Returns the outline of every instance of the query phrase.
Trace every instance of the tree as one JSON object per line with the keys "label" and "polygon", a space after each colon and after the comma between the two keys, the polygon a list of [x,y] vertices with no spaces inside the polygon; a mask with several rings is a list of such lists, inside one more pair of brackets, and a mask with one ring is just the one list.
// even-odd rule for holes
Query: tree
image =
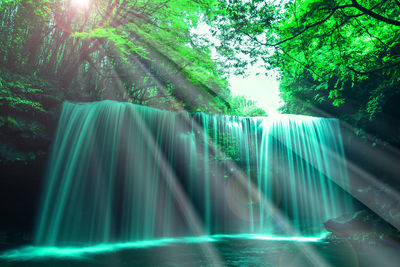
{"label": "tree", "polygon": [[4,2],[1,7],[2,23],[2,32],[6,33],[0,41],[1,52],[0,61],[7,69],[37,73],[55,80],[64,88],[68,88],[67,97],[75,99],[92,99],[96,100],[107,98],[129,101],[136,103],[161,106],[165,108],[183,107],[193,110],[200,109],[225,110],[229,93],[226,80],[222,76],[223,70],[211,60],[210,51],[204,46],[198,46],[190,28],[195,27],[200,17],[215,4],[212,0],[203,1],[153,0],[149,1],[113,0],[88,0],[87,6],[78,8],[71,0],[42,0],[38,1],[24,0],[25,1]]}
{"label": "tree", "polygon": [[334,0],[313,0],[293,1],[273,4],[262,1],[221,1],[218,23],[213,24],[217,27],[216,33],[224,45],[220,53],[245,53],[253,61],[257,58],[264,60],[265,68],[276,68],[280,69],[282,96],[285,102],[283,112],[319,115],[328,113],[334,116],[342,118],[351,123],[357,128],[362,128],[385,140],[396,143],[395,137],[400,133],[400,129],[388,131],[385,121],[392,125],[398,125],[400,115],[395,104],[400,98],[400,6],[397,0],[374,1]]}
{"label": "tree", "polygon": [[[259,56],[268,64],[274,67],[279,64],[279,60],[289,59],[299,65],[299,68],[305,68],[312,72],[315,78],[322,78],[319,70],[328,70],[318,65],[310,66],[310,61],[314,61],[317,51],[331,60],[336,58],[335,65],[346,66],[342,69],[337,69],[348,78],[357,74],[362,75],[390,68],[394,68],[400,64],[395,55],[394,47],[399,45],[399,39],[398,35],[400,24],[400,8],[397,1],[368,1],[368,6],[363,6],[353,0],[331,0],[327,1],[315,0],[292,1],[285,4],[279,3],[273,5],[266,1],[244,1],[236,0],[227,2],[221,0],[220,9],[220,14],[213,26],[218,26],[218,31],[215,31],[225,45],[221,51],[232,49],[250,56],[251,60]],[[366,65],[360,66],[360,57],[370,57]],[[275,57],[265,57],[273,52]],[[383,51],[379,56],[375,51]],[[382,66],[382,62],[387,64]]]}
{"label": "tree", "polygon": [[245,96],[240,95],[238,96],[232,96],[230,102],[231,109],[228,114],[231,115],[248,117],[261,116],[265,116],[267,115],[265,111],[262,108],[258,107],[256,102],[252,100],[247,99]]}

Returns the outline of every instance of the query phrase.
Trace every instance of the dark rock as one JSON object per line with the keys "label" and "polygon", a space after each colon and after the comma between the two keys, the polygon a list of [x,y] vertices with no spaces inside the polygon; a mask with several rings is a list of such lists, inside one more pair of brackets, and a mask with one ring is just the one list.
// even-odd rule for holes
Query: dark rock
{"label": "dark rock", "polygon": [[326,221],[324,225],[327,230],[332,233],[328,239],[335,241],[338,238],[344,238],[353,242],[358,242],[370,244],[384,244],[393,246],[399,249],[400,239],[400,231],[388,223],[370,210],[361,210],[352,214],[346,215]]}
{"label": "dark rock", "polygon": [[333,219],[329,220],[324,223],[325,228],[330,232],[334,233],[338,235],[346,236],[350,234],[361,232],[368,232],[373,230],[373,220],[377,220],[376,216],[373,215],[369,212],[365,210],[362,210],[350,215],[344,215],[340,217]]}

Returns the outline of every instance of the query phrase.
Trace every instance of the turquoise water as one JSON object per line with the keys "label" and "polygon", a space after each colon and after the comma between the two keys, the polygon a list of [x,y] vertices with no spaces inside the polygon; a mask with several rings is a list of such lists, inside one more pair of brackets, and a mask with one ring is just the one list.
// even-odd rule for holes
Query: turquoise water
{"label": "turquoise water", "polygon": [[93,247],[71,248],[48,247],[42,248],[27,247],[7,254],[6,258],[0,256],[0,266],[21,266],[26,267],[67,266],[86,267],[91,266],[95,267],[106,266],[120,267],[137,266],[260,266],[286,267],[290,266],[303,267],[323,267],[336,266],[340,267],[375,266],[396,267],[400,261],[399,247],[383,246],[354,245],[347,241],[339,244],[335,244],[318,241],[307,242],[279,241],[246,238],[242,237],[233,238],[227,237],[218,237],[218,238],[198,240],[175,240],[175,242],[165,240],[164,243],[154,244],[150,242],[144,242],[122,246],[122,244],[112,244],[120,247],[116,249],[110,246],[98,245]]}
{"label": "turquoise water", "polygon": [[207,244],[204,246],[210,246],[210,244],[230,240],[234,242],[237,240],[260,241],[298,242],[321,242],[326,237],[326,233],[318,237],[289,237],[267,236],[252,234],[238,234],[236,235],[220,235],[202,236],[190,237],[168,238],[128,242],[114,243],[102,243],[86,246],[27,246],[15,249],[10,249],[0,255],[0,259],[15,261],[25,261],[52,258],[62,258],[81,259],[91,255],[117,252],[132,249],[150,249],[156,247],[166,247],[185,244]]}
{"label": "turquoise water", "polygon": [[323,222],[352,210],[351,198],[345,193],[349,185],[338,120],[290,115],[261,118],[246,118],[198,113],[176,113],[125,103],[103,101],[90,103],[64,103],[48,166],[47,181],[43,194],[34,245],[44,247],[79,247],[184,237],[208,236],[221,234],[232,235],[253,235],[284,238],[318,237],[324,234]]}

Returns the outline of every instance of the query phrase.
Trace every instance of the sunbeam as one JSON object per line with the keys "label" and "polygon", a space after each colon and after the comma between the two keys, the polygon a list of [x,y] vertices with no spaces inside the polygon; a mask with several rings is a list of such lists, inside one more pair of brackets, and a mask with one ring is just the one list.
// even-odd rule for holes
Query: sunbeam
{"label": "sunbeam", "polygon": [[0,0],[0,204],[0,265],[11,266],[298,266],[398,266],[400,244],[400,108],[400,61],[400,1],[371,1],[308,0],[299,1],[141,0]]}

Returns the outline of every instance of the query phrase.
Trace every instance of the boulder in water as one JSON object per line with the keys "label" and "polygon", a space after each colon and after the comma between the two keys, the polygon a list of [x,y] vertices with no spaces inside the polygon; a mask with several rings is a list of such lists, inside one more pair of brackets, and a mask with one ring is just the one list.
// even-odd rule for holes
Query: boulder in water
{"label": "boulder in water", "polygon": [[347,239],[354,241],[366,242],[370,244],[385,243],[392,245],[399,249],[400,239],[400,231],[395,228],[373,212],[368,210],[361,210],[352,214],[346,215],[326,221],[324,225],[327,230],[333,234],[328,238],[337,242],[336,237],[344,237]]}
{"label": "boulder in water", "polygon": [[347,236],[347,235],[359,232],[368,232],[373,230],[373,225],[372,221],[374,216],[366,210],[361,210],[353,214],[349,214],[345,215],[329,220],[324,223],[325,228],[330,232],[340,235]]}

